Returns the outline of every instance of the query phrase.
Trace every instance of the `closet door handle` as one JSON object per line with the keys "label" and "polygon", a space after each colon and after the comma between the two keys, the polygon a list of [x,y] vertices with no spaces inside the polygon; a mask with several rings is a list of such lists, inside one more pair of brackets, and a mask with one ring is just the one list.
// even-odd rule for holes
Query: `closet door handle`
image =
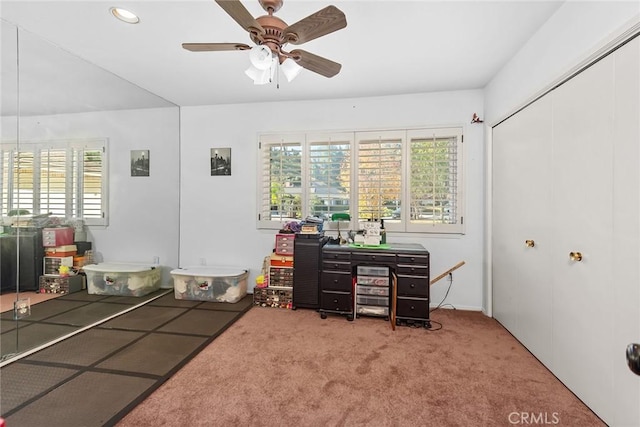
{"label": "closet door handle", "polygon": [[579,252],[570,252],[569,254],[569,258],[573,261],[582,261],[583,257],[581,253]]}

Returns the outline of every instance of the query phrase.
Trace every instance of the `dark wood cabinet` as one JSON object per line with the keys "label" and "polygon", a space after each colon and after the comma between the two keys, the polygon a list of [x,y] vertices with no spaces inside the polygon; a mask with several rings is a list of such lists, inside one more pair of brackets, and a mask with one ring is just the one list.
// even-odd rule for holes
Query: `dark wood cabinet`
{"label": "dark wood cabinet", "polygon": [[430,327],[429,311],[430,297],[429,253],[421,244],[391,244],[386,248],[373,248],[333,245],[324,245],[322,252],[322,270],[320,278],[320,312],[322,319],[331,313],[346,315],[348,320],[353,320],[354,316],[355,281],[358,266],[387,267],[391,275],[396,277],[397,294],[395,315],[396,325],[409,325]]}
{"label": "dark wood cabinet", "polygon": [[1,292],[32,291],[37,291],[39,288],[39,278],[43,273],[43,268],[44,248],[42,242],[42,230],[38,228],[25,228],[18,230],[13,230],[12,234],[8,234],[0,236],[0,282]]}
{"label": "dark wood cabinet", "polygon": [[329,238],[322,235],[307,235],[297,234],[294,240],[293,285],[293,300],[292,309],[305,308],[318,309],[320,306],[319,286],[320,276],[320,272],[322,268],[322,248],[327,242]]}

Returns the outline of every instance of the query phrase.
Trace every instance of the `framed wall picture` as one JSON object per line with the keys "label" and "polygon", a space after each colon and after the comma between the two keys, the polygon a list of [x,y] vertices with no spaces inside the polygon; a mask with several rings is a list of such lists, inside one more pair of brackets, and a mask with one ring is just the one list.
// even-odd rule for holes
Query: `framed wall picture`
{"label": "framed wall picture", "polygon": [[211,148],[210,153],[210,160],[211,176],[220,175],[231,175],[231,148]]}
{"label": "framed wall picture", "polygon": [[131,150],[131,176],[143,176],[148,177],[150,174],[150,165],[149,150]]}

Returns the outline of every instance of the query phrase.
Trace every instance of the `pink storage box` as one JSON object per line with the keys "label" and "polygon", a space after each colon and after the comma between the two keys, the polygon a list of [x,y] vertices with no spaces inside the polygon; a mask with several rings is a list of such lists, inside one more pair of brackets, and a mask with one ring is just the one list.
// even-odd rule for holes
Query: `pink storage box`
{"label": "pink storage box", "polygon": [[44,228],[42,232],[43,234],[43,247],[54,247],[68,245],[72,245],[74,242],[74,229],[70,227],[57,227],[53,228]]}

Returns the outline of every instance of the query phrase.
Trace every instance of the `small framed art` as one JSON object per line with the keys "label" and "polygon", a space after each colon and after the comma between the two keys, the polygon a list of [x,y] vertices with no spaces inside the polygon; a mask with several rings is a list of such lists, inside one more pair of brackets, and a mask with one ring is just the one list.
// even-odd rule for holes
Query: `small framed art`
{"label": "small framed art", "polygon": [[211,176],[220,175],[231,175],[231,148],[211,148],[210,153],[210,160]]}
{"label": "small framed art", "polygon": [[150,174],[150,165],[149,150],[131,150],[131,176],[143,176],[148,177]]}

